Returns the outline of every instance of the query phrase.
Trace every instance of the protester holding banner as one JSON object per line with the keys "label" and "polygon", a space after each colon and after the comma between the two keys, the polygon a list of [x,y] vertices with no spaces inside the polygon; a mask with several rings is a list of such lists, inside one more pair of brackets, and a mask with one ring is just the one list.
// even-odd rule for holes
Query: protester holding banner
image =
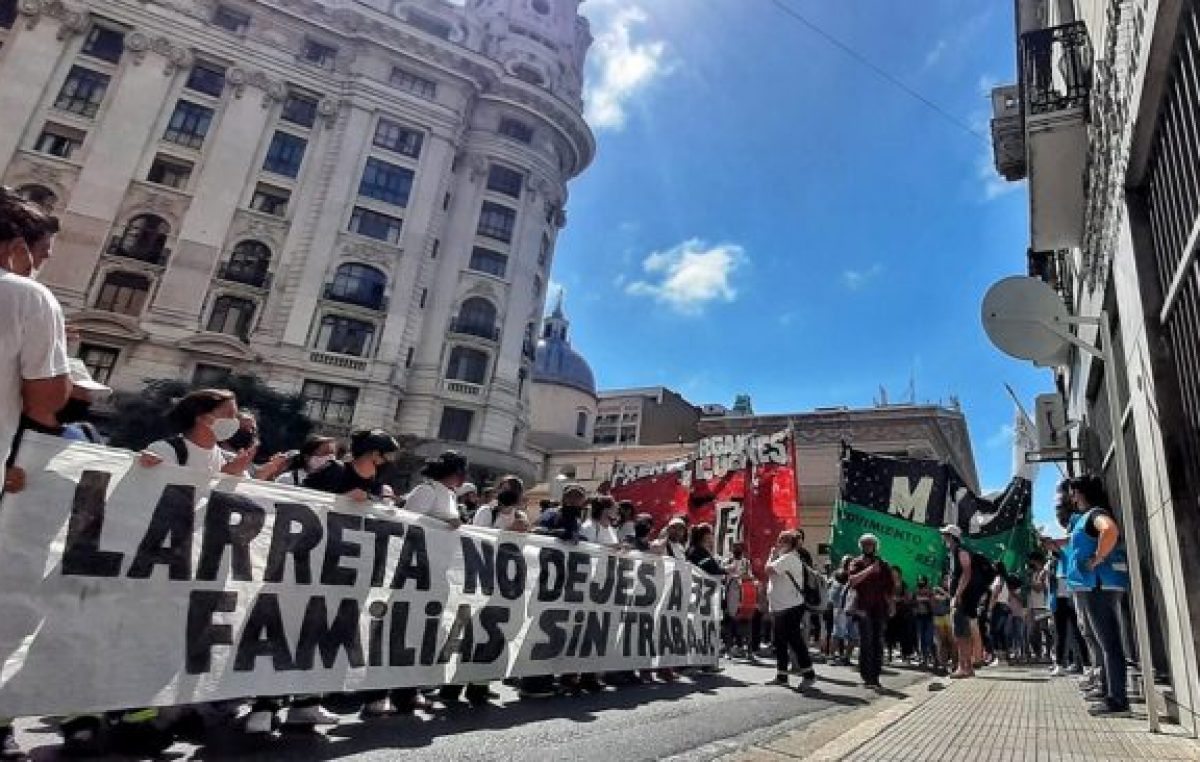
{"label": "protester holding banner", "polygon": [[859,670],[865,686],[880,689],[885,630],[889,612],[889,599],[893,592],[894,582],[890,565],[879,556],[879,542],[875,535],[868,533],[859,538],[860,555],[851,562],[848,582],[855,595],[854,612],[858,626],[860,642]]}
{"label": "protester holding banner", "polygon": [[616,547],[620,544],[614,524],[614,518],[615,506],[612,499],[606,496],[595,496],[590,502],[588,519],[582,524],[580,532],[584,540],[609,547]]}
{"label": "protester holding banner", "polygon": [[458,507],[461,520],[464,524],[473,523],[474,518],[480,507],[480,500],[477,486],[470,482],[466,482],[456,490],[456,495],[458,499]]}
{"label": "protester holding banner", "polygon": [[303,486],[308,477],[323,470],[337,458],[337,442],[334,438],[314,435],[308,437],[297,452],[289,459],[281,473],[274,478],[275,483],[290,486]]}
{"label": "protester holding banner", "polygon": [[685,542],[688,530],[686,520],[681,516],[676,516],[671,518],[660,534],[654,544],[657,550],[664,555],[685,561],[687,553]]}
{"label": "protester holding banner", "polygon": [[167,415],[168,422],[177,433],[164,439],[153,442],[140,454],[139,463],[145,467],[153,467],[165,462],[191,469],[206,472],[210,475],[244,475],[254,456],[253,449],[245,449],[232,456],[220,447],[220,443],[235,435],[240,427],[236,397],[232,391],[217,389],[201,389],[189,393],[177,402]]}
{"label": "protester holding banner", "polygon": [[521,502],[524,495],[524,483],[518,476],[510,475],[503,478],[495,484],[495,499],[491,502],[483,505],[476,510],[470,523],[476,526],[486,527],[501,530],[508,530],[513,522],[515,513]]}
{"label": "protester holding banner", "polygon": [[[333,460],[320,470],[309,475],[304,482],[305,487],[332,494],[346,495],[356,502],[365,502],[373,498],[378,499],[382,494],[384,486],[378,472],[388,461],[389,456],[398,450],[399,446],[391,435],[379,429],[355,431],[350,438],[350,462]],[[458,516],[456,506],[453,515]]]}
{"label": "protester holding banner", "polygon": [[805,634],[804,618],[807,610],[804,591],[809,584],[807,577],[812,571],[799,554],[799,533],[785,530],[779,536],[766,565],[767,576],[767,595],[773,620],[774,644],[777,672],[770,685],[788,685],[788,669],[791,651],[795,653],[796,665],[801,671],[801,689],[806,689],[815,684],[816,679]]}

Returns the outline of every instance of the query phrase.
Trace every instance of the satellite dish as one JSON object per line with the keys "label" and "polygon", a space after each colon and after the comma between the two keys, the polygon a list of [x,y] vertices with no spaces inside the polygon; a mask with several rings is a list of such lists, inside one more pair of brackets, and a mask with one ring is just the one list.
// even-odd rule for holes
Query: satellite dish
{"label": "satellite dish", "polygon": [[982,306],[982,321],[985,332],[996,347],[1008,355],[1031,362],[1041,367],[1052,367],[1064,364],[1069,356],[1068,315],[1062,298],[1048,285],[1039,279],[1021,276],[1013,276],[995,283],[986,294]]}

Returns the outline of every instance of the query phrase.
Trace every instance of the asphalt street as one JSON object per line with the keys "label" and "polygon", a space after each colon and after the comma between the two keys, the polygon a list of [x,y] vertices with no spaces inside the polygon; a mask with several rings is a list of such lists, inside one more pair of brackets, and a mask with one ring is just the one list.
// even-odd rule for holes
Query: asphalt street
{"label": "asphalt street", "polygon": [[[286,733],[251,748],[237,733],[215,733],[206,747],[177,743],[166,754],[172,759],[351,760],[577,760],[581,762],[628,762],[676,757],[703,761],[802,726],[828,714],[860,707],[879,696],[861,687],[853,669],[817,665],[820,682],[808,693],[764,684],[775,672],[765,660],[756,665],[725,661],[722,673],[684,678],[677,682],[609,689],[601,693],[521,701],[509,687],[494,686],[502,697],[488,708],[434,704],[432,709],[411,715],[364,722],[348,714],[339,726],[311,734]],[[38,721],[18,722],[19,740],[35,761],[61,759],[54,729]],[[917,671],[889,670],[884,677],[885,691],[901,692],[924,676]]]}

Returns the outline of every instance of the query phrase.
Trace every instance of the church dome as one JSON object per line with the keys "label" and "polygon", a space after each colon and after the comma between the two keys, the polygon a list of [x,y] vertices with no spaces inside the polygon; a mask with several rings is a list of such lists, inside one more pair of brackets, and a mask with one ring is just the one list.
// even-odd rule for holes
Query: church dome
{"label": "church dome", "polygon": [[536,347],[535,359],[532,371],[532,381],[536,383],[556,384],[577,389],[593,396],[597,393],[593,371],[587,361],[571,347],[568,335],[569,323],[563,315],[561,299],[545,322],[542,336]]}

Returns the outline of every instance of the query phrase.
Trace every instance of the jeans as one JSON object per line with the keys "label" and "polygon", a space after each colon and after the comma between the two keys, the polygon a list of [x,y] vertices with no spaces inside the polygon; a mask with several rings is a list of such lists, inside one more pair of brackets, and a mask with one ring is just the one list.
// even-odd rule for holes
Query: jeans
{"label": "jeans", "polygon": [[859,672],[864,682],[871,685],[878,684],[882,669],[885,630],[887,621],[886,612],[872,613],[863,612],[858,615],[857,619],[860,641]]}
{"label": "jeans", "polygon": [[1008,623],[1008,628],[1007,637],[1010,650],[1016,658],[1023,658],[1025,653],[1027,636],[1026,629],[1026,623],[1023,617],[1010,616]]}
{"label": "jeans", "polygon": [[917,615],[915,619],[920,655],[923,660],[931,662],[936,660],[933,615]]}
{"label": "jeans", "polygon": [[1054,618],[1055,663],[1061,667],[1066,667],[1069,653],[1073,648],[1077,667],[1083,668],[1090,665],[1085,646],[1080,635],[1075,607],[1070,597],[1059,597],[1056,602]]}
{"label": "jeans", "polygon": [[794,651],[797,665],[805,676],[813,673],[812,661],[809,652],[804,623],[806,608],[802,605],[774,613],[774,642],[778,674],[787,674],[789,662],[789,651]]}
{"label": "jeans", "polygon": [[1101,682],[1104,678],[1104,667],[1103,658],[1099,643],[1096,638],[1090,621],[1086,613],[1087,601],[1083,592],[1072,592],[1077,616],[1076,620],[1079,628],[1080,635],[1085,645],[1087,654],[1092,666],[1099,669]]}
{"label": "jeans", "polygon": [[1105,685],[1109,705],[1123,707],[1128,705],[1126,682],[1127,678],[1126,657],[1121,631],[1121,622],[1124,591],[1097,590],[1084,592],[1079,595],[1084,602],[1085,616],[1101,651],[1104,664]]}
{"label": "jeans", "polygon": [[994,656],[1004,652],[1008,649],[1007,626],[1010,615],[1010,610],[1006,604],[995,604],[991,611],[989,632],[991,639],[991,649]]}

